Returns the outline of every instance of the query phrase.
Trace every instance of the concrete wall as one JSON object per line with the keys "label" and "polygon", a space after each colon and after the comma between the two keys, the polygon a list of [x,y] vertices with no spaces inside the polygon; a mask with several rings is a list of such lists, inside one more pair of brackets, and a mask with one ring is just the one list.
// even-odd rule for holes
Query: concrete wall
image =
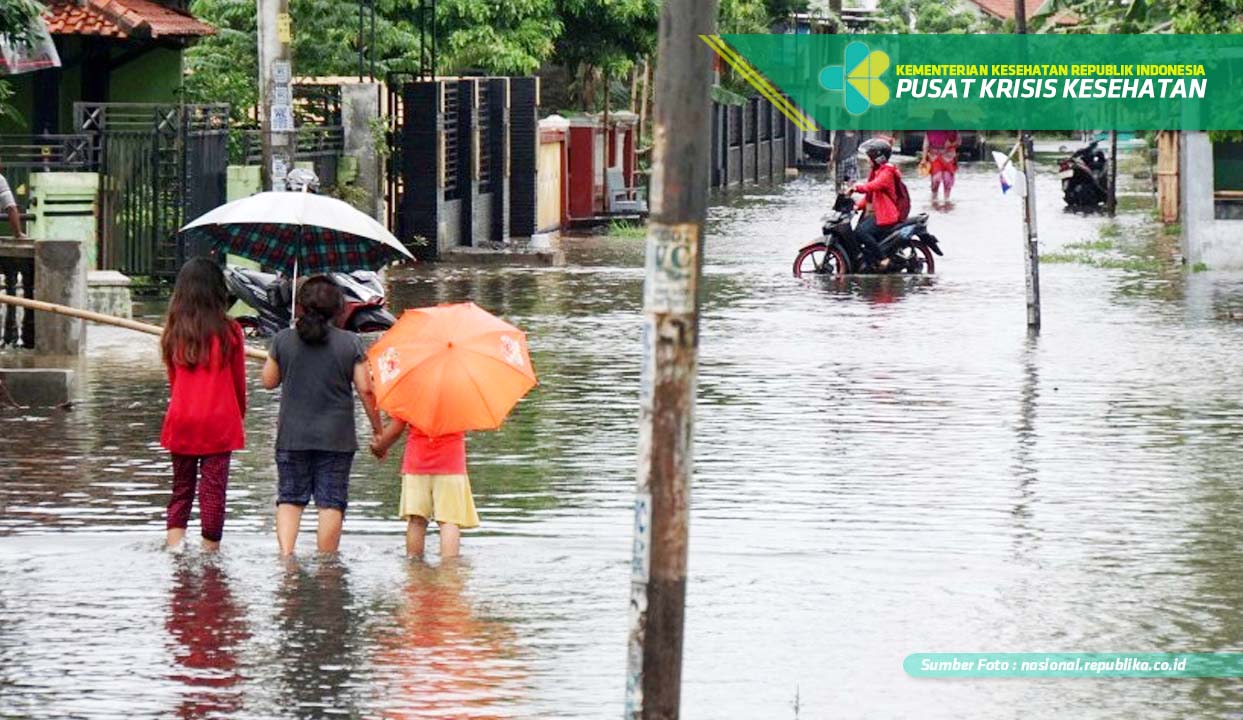
{"label": "concrete wall", "polygon": [[[124,64],[111,73],[109,95],[110,102],[165,103],[177,101],[182,81],[182,53],[180,49],[158,47],[150,50],[138,58]],[[126,50],[118,49],[114,51],[114,58],[122,55]]]}
{"label": "concrete wall", "polygon": [[[87,268],[83,244],[79,240],[35,240],[35,300],[81,308],[87,306]],[[40,355],[71,356],[80,355],[86,348],[86,321],[40,311],[35,317],[35,350]]]}
{"label": "concrete wall", "polygon": [[382,185],[384,178],[383,160],[377,151],[371,123],[380,116],[381,86],[373,83],[341,84],[341,107],[345,155],[357,162],[357,177],[354,184],[368,193],[369,199],[367,212],[380,222],[384,222],[385,216]]}
{"label": "concrete wall", "polygon": [[249,166],[229,165],[226,172],[226,202],[232,202],[259,193],[262,189],[261,168],[257,166]]}
{"label": "concrete wall", "polygon": [[1205,132],[1184,132],[1181,137],[1180,156],[1180,177],[1181,223],[1181,247],[1185,262],[1191,265],[1204,265],[1213,270],[1243,269],[1243,220],[1216,219],[1212,179],[1214,175],[1212,143]]}
{"label": "concrete wall", "polygon": [[30,210],[33,216],[26,229],[31,239],[49,239],[72,240],[81,243],[85,255],[86,269],[91,271],[97,267],[97,239],[99,175],[92,172],[38,172],[30,175]]}

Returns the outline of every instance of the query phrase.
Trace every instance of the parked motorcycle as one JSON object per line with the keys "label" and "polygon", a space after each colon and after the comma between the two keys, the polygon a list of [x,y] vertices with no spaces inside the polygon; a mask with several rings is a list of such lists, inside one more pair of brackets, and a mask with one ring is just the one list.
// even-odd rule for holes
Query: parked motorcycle
{"label": "parked motorcycle", "polygon": [[[257,315],[246,315],[235,318],[242,326],[247,335],[253,337],[268,337],[289,326],[292,292],[290,280],[282,276],[241,267],[229,266],[225,268],[226,283],[232,300],[242,302],[256,311]],[[335,322],[339,327],[360,333],[381,332],[391,327],[397,319],[383,307],[386,301],[383,285],[378,274],[371,271],[360,270],[348,273],[334,273],[330,275],[341,289],[345,299],[345,306]]]}
{"label": "parked motorcycle", "polygon": [[1098,149],[1098,140],[1092,142],[1059,161],[1059,171],[1058,175],[1061,180],[1064,199],[1067,206],[1074,208],[1094,208],[1109,198],[1109,161],[1105,153]]}
{"label": "parked motorcycle", "polygon": [[857,212],[848,189],[844,185],[839,191],[831,214],[824,219],[823,238],[801,248],[794,262],[793,271],[796,278],[808,275],[885,274],[930,274],[935,272],[935,256],[943,255],[937,238],[927,231],[928,214],[912,216],[895,227],[880,243],[880,256],[890,261],[883,269],[869,265],[864,256],[862,244],[855,234],[852,222]]}

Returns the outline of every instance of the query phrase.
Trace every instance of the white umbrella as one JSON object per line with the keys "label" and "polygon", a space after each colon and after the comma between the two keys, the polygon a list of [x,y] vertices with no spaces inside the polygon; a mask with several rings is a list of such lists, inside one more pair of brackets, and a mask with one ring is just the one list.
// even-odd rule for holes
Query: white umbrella
{"label": "white umbrella", "polygon": [[382,225],[371,217],[338,199],[306,192],[263,192],[225,205],[206,213],[183,227],[180,233],[191,238],[206,237],[216,249],[248,258],[265,266],[292,275],[295,284],[299,273],[326,273],[378,268],[392,261],[414,260],[413,255]]}
{"label": "white umbrella", "polygon": [[[396,237],[372,217],[336,198],[304,192],[263,192],[221,206],[204,214],[183,227],[181,233],[197,229],[222,228],[233,226],[280,226],[333,231],[361,243],[378,243],[390,250],[393,255],[413,260],[413,256]],[[315,268],[316,271],[340,271],[364,268],[343,267]],[[282,263],[269,263],[267,255],[250,258],[265,264],[278,265]],[[250,256],[241,248],[230,248],[230,252]]]}

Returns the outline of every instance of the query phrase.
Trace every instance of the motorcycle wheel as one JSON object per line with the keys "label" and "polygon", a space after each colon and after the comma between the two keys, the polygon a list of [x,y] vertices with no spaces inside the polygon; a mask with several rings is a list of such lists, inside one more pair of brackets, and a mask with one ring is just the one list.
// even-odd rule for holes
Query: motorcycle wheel
{"label": "motorcycle wheel", "polygon": [[802,250],[795,259],[793,267],[793,273],[795,277],[802,277],[806,275],[844,275],[847,271],[847,261],[839,247],[830,247],[822,243],[817,243]]}
{"label": "motorcycle wheel", "polygon": [[[935,262],[933,250],[921,242],[916,241],[911,243],[903,254],[899,256],[906,268],[900,272],[907,274],[935,274]],[[917,263],[911,263],[912,258]]]}
{"label": "motorcycle wheel", "polygon": [[259,322],[257,318],[249,316],[240,316],[235,319],[241,327],[245,338],[255,338],[262,337],[262,330]]}

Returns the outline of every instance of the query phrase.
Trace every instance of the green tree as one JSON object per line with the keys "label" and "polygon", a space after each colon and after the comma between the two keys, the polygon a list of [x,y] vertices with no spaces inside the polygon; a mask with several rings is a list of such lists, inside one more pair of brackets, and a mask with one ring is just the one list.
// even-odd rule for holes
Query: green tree
{"label": "green tree", "polygon": [[554,0],[441,0],[438,6],[438,34],[441,40],[438,62],[444,72],[458,72],[464,70],[479,70],[496,75],[524,75],[532,73],[551,57],[555,48],[555,39],[561,34],[562,22],[556,13]]}
{"label": "green tree", "polygon": [[904,34],[908,33],[941,34],[955,33],[959,34],[979,32],[985,29],[973,13],[960,8],[956,3],[943,0],[881,0],[878,8],[881,19],[877,26],[877,32]]}
{"label": "green tree", "polygon": [[562,32],[555,45],[554,61],[566,68],[572,78],[571,94],[577,97],[583,110],[596,110],[602,103],[600,90],[604,78],[620,78],[630,71],[637,59],[653,55],[655,51],[659,17],[659,0],[556,0],[556,11],[562,23]]}
{"label": "green tree", "polygon": [[31,27],[41,11],[41,6],[34,0],[0,0],[0,36],[5,37],[8,41],[21,44],[28,43],[31,37]]}

